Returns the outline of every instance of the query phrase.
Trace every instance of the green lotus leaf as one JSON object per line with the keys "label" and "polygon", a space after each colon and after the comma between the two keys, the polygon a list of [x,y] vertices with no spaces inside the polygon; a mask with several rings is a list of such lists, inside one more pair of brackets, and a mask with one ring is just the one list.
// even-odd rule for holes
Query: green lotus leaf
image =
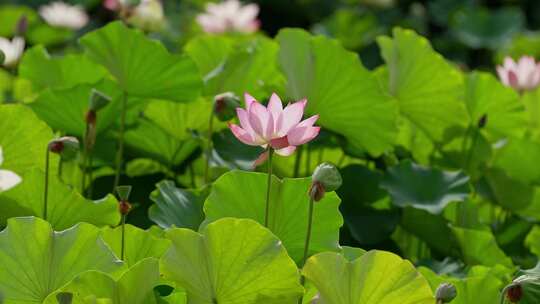
{"label": "green lotus leaf", "polygon": [[390,252],[372,250],[352,261],[348,261],[342,254],[326,252],[315,255],[308,260],[302,272],[305,277],[313,283],[320,293],[320,299],[323,303],[342,304],[433,304],[435,300],[428,282],[419,274],[411,263]]}
{"label": "green lotus leaf", "polygon": [[206,304],[219,303],[224,304],[277,303],[275,299],[279,299],[283,301],[278,303],[294,303],[303,291],[299,281],[299,274],[295,264],[288,255],[280,240],[268,230],[252,220],[227,218],[219,220],[206,226],[200,234],[188,229],[181,229],[177,228],[169,230],[166,235],[172,242],[172,246],[166,254],[161,258],[161,272],[165,278],[174,281],[186,290],[190,304]]}
{"label": "green lotus leaf", "polygon": [[[170,246],[170,242],[165,239],[155,237],[149,232],[132,225],[126,224],[125,227],[125,237],[124,258],[123,260],[128,267],[131,267],[142,260],[151,257],[156,258],[160,258]],[[121,225],[114,228],[107,227],[102,230],[101,237],[118,257],[121,257],[122,229]]]}
{"label": "green lotus leaf", "polygon": [[[44,47],[40,45],[26,51],[19,66],[19,73],[20,77],[30,80],[37,89],[53,88],[62,89],[67,89],[79,84],[93,84],[104,78],[107,74],[107,71],[97,64],[91,61],[85,55],[68,55],[58,58],[52,58]],[[84,100],[88,101],[88,97]]]}
{"label": "green lotus leaf", "polygon": [[481,72],[474,72],[466,77],[465,88],[465,101],[472,122],[476,124],[485,114],[487,118],[487,122],[485,129],[494,141],[507,136],[522,136],[525,130],[523,127],[527,123],[527,119],[525,109],[523,105],[519,100],[519,95],[511,88],[505,87],[500,81],[490,74]]}
{"label": "green lotus leaf", "polygon": [[306,114],[319,114],[320,118],[317,123],[325,128],[344,135],[353,145],[361,147],[370,153],[377,155],[391,148],[396,136],[396,106],[382,91],[376,79],[368,70],[363,67],[356,54],[345,50],[338,42],[321,36],[313,37],[303,30],[286,29],[281,31],[276,38],[280,45],[278,61],[287,79],[286,93],[288,97],[298,100],[304,98],[308,99]]}
{"label": "green lotus leaf", "polygon": [[4,294],[4,304],[15,304],[42,303],[47,296],[73,279],[80,273],[91,270],[106,272],[114,272],[121,268],[122,264],[99,237],[99,230],[93,226],[85,223],[81,223],[69,229],[59,232],[53,231],[50,224],[38,218],[30,217],[23,218],[13,218],[9,220],[7,228],[0,232],[0,282],[0,293]]}
{"label": "green lotus leaf", "polygon": [[540,171],[536,167],[531,165],[540,162],[540,143],[528,139],[510,138],[499,151],[496,152],[493,163],[494,167],[504,170],[508,176],[526,183],[531,183],[540,184]]}
{"label": "green lotus leaf", "polygon": [[[60,182],[55,173],[51,173],[49,177],[49,189],[48,198],[47,219],[51,224],[54,229],[59,230],[66,229],[80,222],[86,222],[97,226],[116,225],[120,220],[116,198],[112,195],[108,195],[103,199],[95,201],[87,200],[77,191],[71,187]],[[8,217],[19,216],[43,216],[44,172],[36,168],[22,175],[23,182],[16,187],[6,192],[3,192],[0,198],[0,219],[3,224]]]}
{"label": "green lotus leaf", "polygon": [[532,253],[539,257],[540,257],[540,226],[535,225],[527,235],[526,239],[525,240],[525,244],[529,249]]}
{"label": "green lotus leaf", "polygon": [[[264,223],[266,204],[267,174],[241,171],[229,171],[214,182],[211,192],[206,201],[204,207],[206,219],[203,225],[225,217],[250,218],[260,223]],[[311,178],[291,179],[287,178],[280,180],[273,175],[270,197],[270,203],[268,223],[269,229],[282,241],[290,256],[297,262],[303,257],[304,245],[307,228],[308,218],[309,198],[307,194],[311,183]],[[338,209],[340,201],[339,197],[334,193],[327,193],[322,200],[316,203],[314,207],[311,245],[309,254],[325,251],[337,251],[339,238],[339,230],[343,223],[342,217]]]}
{"label": "green lotus leaf", "polygon": [[192,191],[176,188],[174,182],[166,180],[157,184],[157,189],[150,195],[150,199],[156,203],[149,208],[148,217],[162,228],[168,228],[172,227],[197,229],[204,219],[203,207],[204,197]]}
{"label": "green lotus leaf", "polygon": [[133,97],[163,99],[182,102],[195,100],[199,94],[202,84],[197,68],[193,61],[185,56],[171,55],[160,42],[149,39],[140,31],[127,28],[122,22],[113,22],[82,37],[80,41],[90,58],[106,68],[118,82],[123,91]]}
{"label": "green lotus leaf", "polygon": [[438,141],[442,140],[446,130],[451,127],[467,125],[466,111],[463,103],[458,100],[462,91],[463,80],[461,75],[457,70],[444,60],[442,56],[434,51],[426,39],[418,35],[414,31],[397,28],[393,30],[393,38],[383,36],[377,39],[383,57],[386,63],[386,68],[384,80],[389,93],[397,100],[401,114],[426,134],[432,140]]}
{"label": "green lotus leaf", "polygon": [[10,37],[14,35],[17,25],[21,17],[24,16],[27,18],[29,26],[39,20],[39,16],[32,8],[25,6],[19,5],[15,5],[3,4],[0,8],[0,36],[5,37]]}
{"label": "green lotus leaf", "polygon": [[468,182],[469,178],[461,172],[452,172],[444,171],[415,164],[409,161],[404,161],[398,165],[388,169],[382,181],[380,186],[389,192],[395,205],[402,207],[410,206],[436,214],[440,213],[449,203],[457,201],[464,201],[469,192]]}
{"label": "green lotus leaf", "polygon": [[[140,261],[131,267],[117,279],[105,273],[97,271],[90,271],[80,274],[58,292],[68,292],[73,294],[73,304],[84,304],[103,303],[101,301],[107,301],[107,304],[152,304],[157,303],[154,295],[153,288],[159,283],[159,264],[157,259],[153,258],[147,258]],[[47,297],[43,304],[56,304],[56,292]]]}

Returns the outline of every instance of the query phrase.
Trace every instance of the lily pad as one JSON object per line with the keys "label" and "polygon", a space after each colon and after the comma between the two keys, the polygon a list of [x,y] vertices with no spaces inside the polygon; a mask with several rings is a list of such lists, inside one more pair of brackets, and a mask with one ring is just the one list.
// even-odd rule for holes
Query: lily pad
{"label": "lily pad", "polygon": [[0,291],[3,295],[5,304],[42,303],[47,296],[70,281],[79,274],[86,271],[93,270],[108,272],[118,271],[122,264],[117,259],[109,248],[99,237],[99,230],[93,226],[85,223],[79,224],[67,230],[55,233],[48,222],[40,219],[31,217],[9,219],[7,228],[0,233],[0,257],[2,261],[0,265]]}
{"label": "lily pad", "polygon": [[461,172],[452,172],[444,171],[415,164],[409,161],[405,161],[394,167],[389,168],[381,183],[381,187],[389,192],[392,198],[392,202],[399,207],[411,206],[415,208],[422,209],[434,214],[440,213],[449,203],[457,201],[464,201],[470,191],[468,184],[469,178]]}
{"label": "lily pad", "polygon": [[[161,272],[165,278],[175,282],[185,289],[190,303],[195,304],[208,304],[217,303],[224,304],[243,303],[247,304],[266,303],[290,303],[299,298],[303,290],[299,282],[299,274],[295,264],[288,255],[280,240],[267,229],[252,220],[227,218],[219,220],[210,224],[199,233],[186,229],[170,229],[166,234],[171,241],[173,245],[161,260]],[[285,302],[276,302],[277,298]]]}
{"label": "lily pad", "polygon": [[[290,256],[296,261],[300,261],[303,256],[305,238],[307,230],[309,201],[308,192],[311,182],[310,178],[291,179],[287,178],[280,180],[273,175],[270,197],[270,203],[268,223],[269,229],[282,241]],[[230,171],[214,182],[211,192],[206,201],[204,207],[206,218],[203,226],[218,219],[226,217],[247,218],[255,220],[260,223],[264,223],[266,204],[265,196],[267,185],[267,174],[241,171]],[[339,230],[343,223],[342,217],[338,209],[340,201],[339,197],[334,193],[327,193],[323,199],[315,204],[313,217],[312,238],[310,248],[310,254],[330,250],[337,251],[339,238]]]}

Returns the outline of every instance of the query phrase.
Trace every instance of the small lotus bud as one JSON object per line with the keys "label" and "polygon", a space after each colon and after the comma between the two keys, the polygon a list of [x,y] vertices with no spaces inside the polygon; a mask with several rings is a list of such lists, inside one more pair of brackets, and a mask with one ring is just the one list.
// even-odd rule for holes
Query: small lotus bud
{"label": "small lotus bud", "polygon": [[128,185],[121,185],[123,186],[118,186],[116,187],[116,191],[120,200],[123,201],[127,201],[131,192],[132,187]]}
{"label": "small lotus bud", "polygon": [[216,95],[214,99],[214,113],[220,121],[227,121],[231,119],[235,116],[237,107],[240,107],[240,99],[230,92]]}
{"label": "small lotus bud", "polygon": [[3,65],[6,57],[4,52],[0,49],[0,65]]}
{"label": "small lotus bud", "polygon": [[509,287],[508,288],[506,291],[506,296],[508,300],[512,303],[516,303],[520,301],[523,295],[523,290],[521,286],[522,285],[517,284]]}
{"label": "small lotus bud", "polygon": [[15,31],[15,35],[18,36],[24,36],[27,31],[28,27],[28,18],[25,16],[27,15],[24,15],[20,17],[16,25]]}
{"label": "small lotus bud", "polygon": [[98,111],[107,105],[108,105],[111,100],[111,98],[103,93],[95,89],[92,89],[89,101],[89,110],[92,111],[96,112]]}
{"label": "small lotus bud", "polygon": [[320,201],[324,196],[326,192],[324,186],[319,182],[313,182],[309,190],[309,196],[316,202]]}
{"label": "small lotus bud", "polygon": [[68,292],[61,292],[57,294],[56,297],[58,304],[72,304],[73,298],[73,294]]}
{"label": "small lotus bud", "polygon": [[486,126],[488,119],[488,118],[487,114],[483,114],[485,115],[482,115],[478,121],[477,126],[480,129],[484,128]]}
{"label": "small lotus bud", "polygon": [[77,155],[79,151],[79,142],[77,138],[70,136],[60,137],[49,142],[48,147],[49,151],[59,154],[61,156],[62,160],[66,161],[73,160]]}
{"label": "small lotus bud", "polygon": [[449,283],[443,283],[438,286],[438,287],[436,291],[436,300],[440,303],[448,303],[452,301],[457,295],[457,291],[455,286],[453,284]]}
{"label": "small lotus bud", "polygon": [[123,215],[127,215],[131,209],[131,204],[126,200],[121,200],[119,203],[119,212]]}
{"label": "small lotus bud", "polygon": [[342,178],[340,173],[338,169],[333,165],[329,163],[321,163],[315,170],[312,176],[313,182],[317,182],[321,183],[324,188],[326,192],[331,192],[337,190],[341,186],[342,182]]}

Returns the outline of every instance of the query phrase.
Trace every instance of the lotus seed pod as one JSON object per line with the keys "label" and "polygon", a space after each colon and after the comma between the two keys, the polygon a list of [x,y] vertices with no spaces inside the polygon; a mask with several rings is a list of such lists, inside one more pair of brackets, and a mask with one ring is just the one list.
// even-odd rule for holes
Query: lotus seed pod
{"label": "lotus seed pod", "polygon": [[111,98],[103,93],[95,89],[92,89],[89,102],[89,110],[95,112],[99,111],[101,109],[107,105],[111,100]]}
{"label": "lotus seed pod", "polygon": [[121,185],[123,186],[118,186],[116,187],[116,191],[120,200],[123,201],[127,201],[131,192],[132,187],[128,185]]}
{"label": "lotus seed pod", "polygon": [[325,192],[331,192],[337,190],[341,186],[342,182],[342,178],[340,173],[338,169],[333,165],[329,163],[321,163],[315,170],[312,177],[314,183],[319,182],[324,188]]}
{"label": "lotus seed pod", "polygon": [[50,141],[48,147],[49,151],[59,154],[63,161],[68,161],[72,160],[77,157],[80,147],[78,139],[74,137],[70,136],[66,136]]}
{"label": "lotus seed pod", "polygon": [[440,302],[444,303],[448,303],[452,301],[457,295],[457,291],[455,286],[453,284],[449,283],[443,283],[438,286],[438,287],[436,291],[436,299]]}
{"label": "lotus seed pod", "polygon": [[231,92],[227,92],[222,94],[216,95],[214,99],[214,113],[220,121],[228,121],[232,119],[236,114],[236,108],[240,106],[240,99]]}

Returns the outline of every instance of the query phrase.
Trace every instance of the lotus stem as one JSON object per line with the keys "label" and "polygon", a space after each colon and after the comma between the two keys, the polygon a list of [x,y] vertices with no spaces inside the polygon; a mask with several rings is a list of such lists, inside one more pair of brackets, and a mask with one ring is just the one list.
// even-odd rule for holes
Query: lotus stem
{"label": "lotus stem", "polygon": [[267,189],[266,198],[265,215],[264,226],[268,228],[269,212],[270,199],[271,185],[272,169],[273,149],[269,147],[268,150],[268,168]]}
{"label": "lotus stem", "polygon": [[124,139],[125,128],[125,124],[127,108],[127,102],[128,96],[126,92],[123,93],[122,102],[121,115],[120,128],[118,142],[118,148],[116,156],[116,169],[113,188],[113,192],[119,184],[120,180],[120,173],[123,161]]}
{"label": "lotus stem", "polygon": [[48,197],[49,176],[49,172],[50,154],[49,146],[48,145],[46,150],[45,171],[44,191],[43,210],[43,220],[47,220]]}
{"label": "lotus stem", "polygon": [[121,260],[124,261],[125,243],[125,228],[126,218],[126,214],[122,214],[121,225]]}
{"label": "lotus stem", "polygon": [[301,146],[299,146],[297,150],[297,153],[295,157],[295,162],[294,166],[293,177],[299,177],[300,166],[302,157],[303,147]]}
{"label": "lotus stem", "polygon": [[[308,214],[308,221],[304,250],[303,258],[301,264],[300,263],[302,269],[303,268],[307,260],[308,256],[312,230],[313,216],[314,202],[313,195],[310,195],[309,209]],[[305,277],[301,275],[300,282],[303,287],[305,283]],[[299,300],[298,304],[301,304],[303,300],[303,295]]]}
{"label": "lotus stem", "polygon": [[204,185],[208,184],[209,180],[209,175],[210,159],[212,151],[212,141],[213,127],[214,113],[212,109],[209,121],[208,132],[207,137],[206,158],[204,174]]}

